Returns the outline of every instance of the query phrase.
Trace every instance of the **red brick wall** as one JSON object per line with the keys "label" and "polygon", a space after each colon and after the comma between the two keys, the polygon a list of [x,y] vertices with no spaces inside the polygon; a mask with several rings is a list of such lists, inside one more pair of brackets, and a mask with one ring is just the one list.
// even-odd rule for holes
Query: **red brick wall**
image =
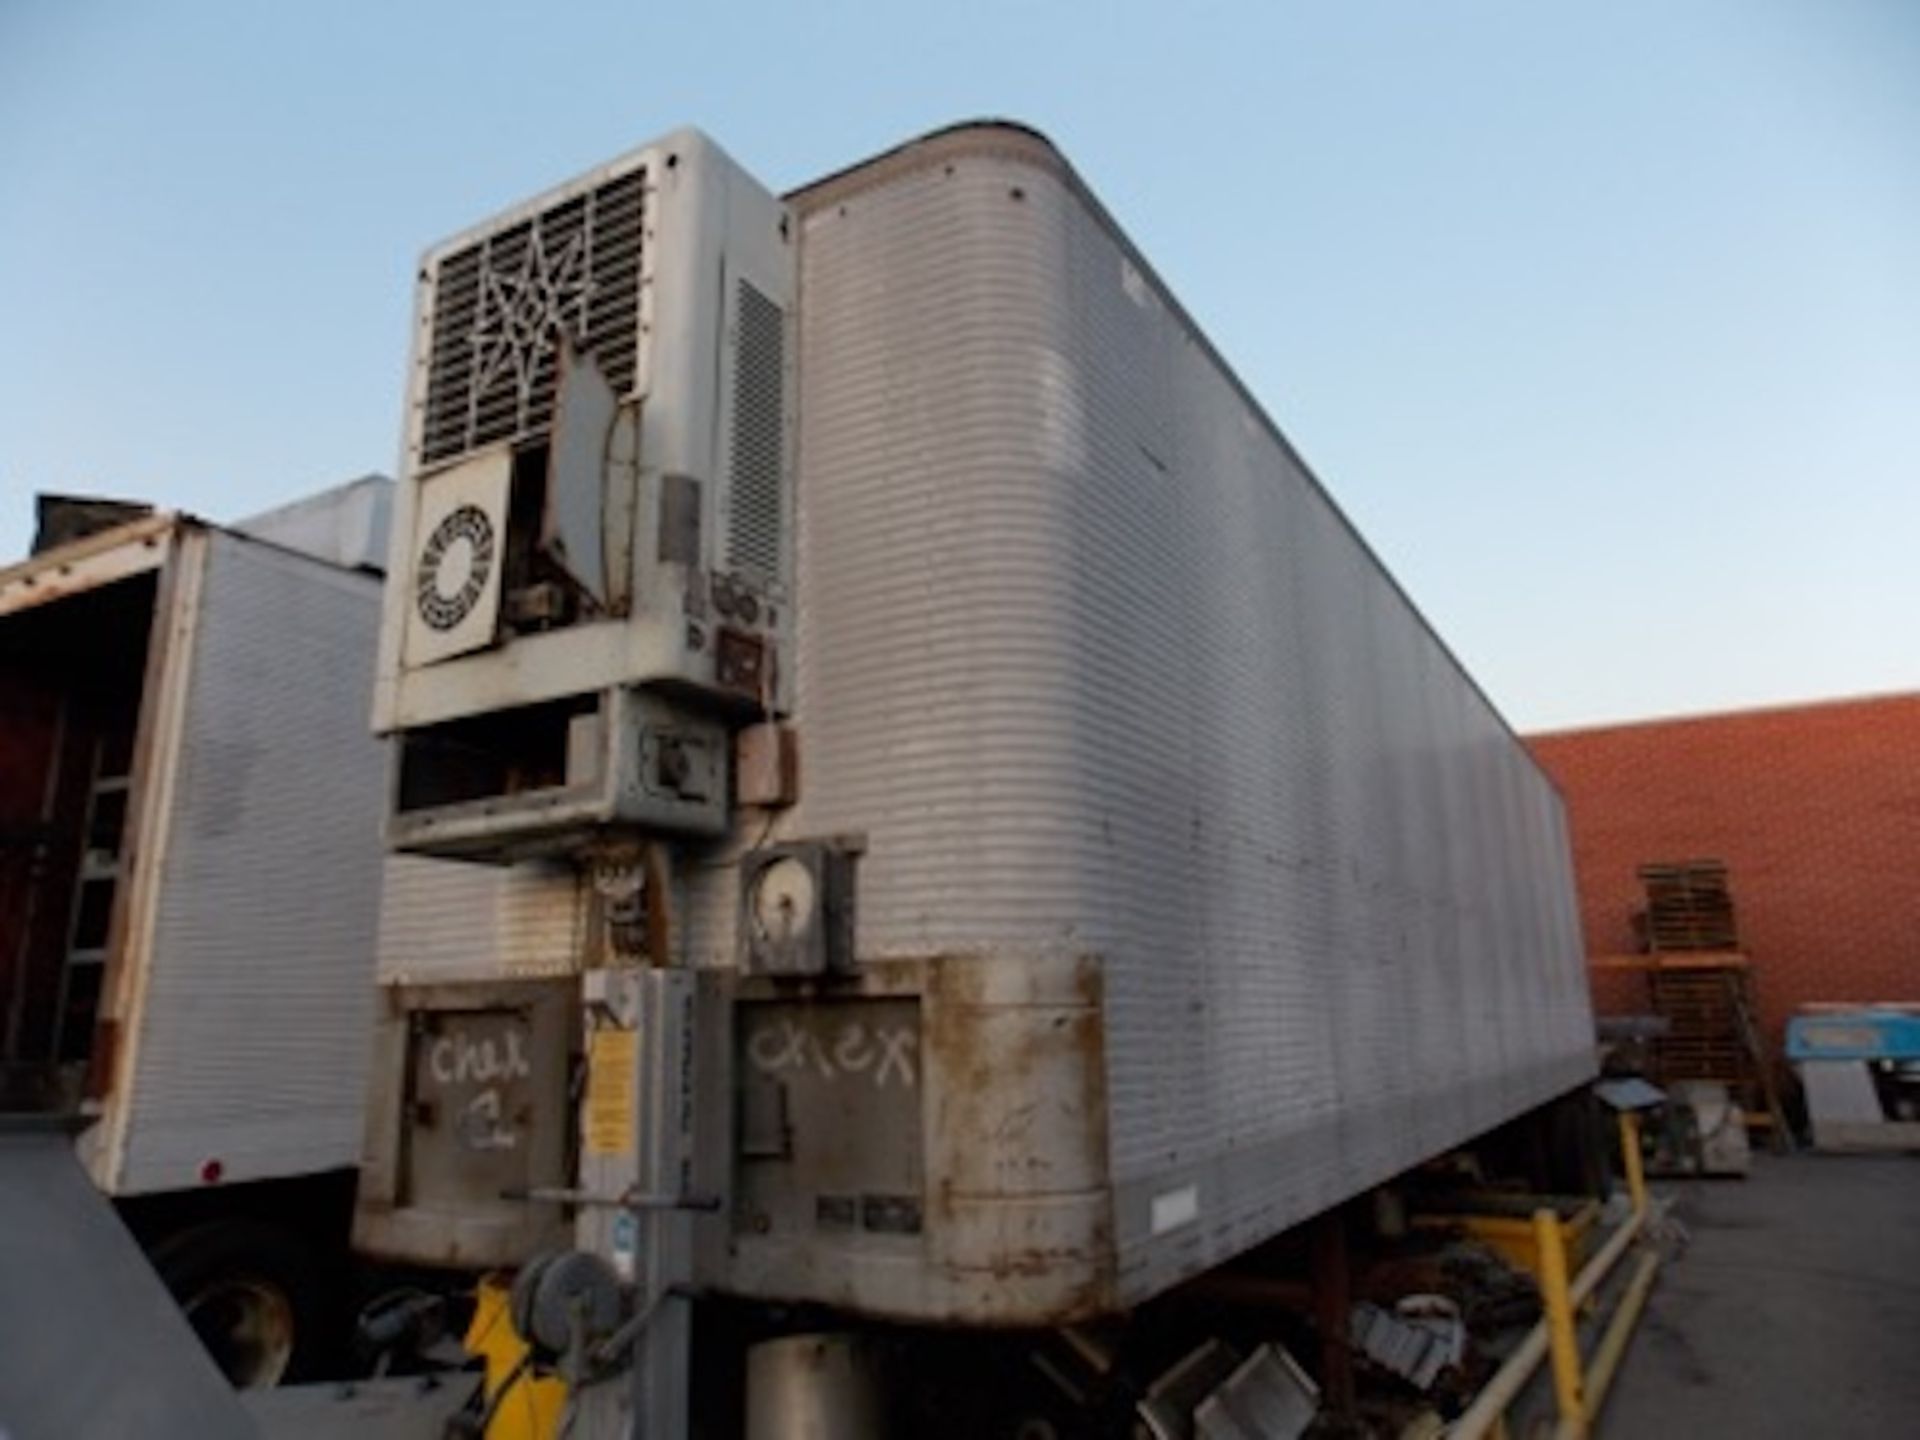
{"label": "red brick wall", "polygon": [[[1920,1001],[1920,695],[1903,695],[1540,735],[1527,741],[1562,790],[1568,808],[1586,942],[1591,955],[1636,950],[1630,915],[1644,904],[1636,870],[1644,862],[1710,858],[1726,861],[1743,947],[1750,955],[1763,1022],[1777,1044],[1784,1019],[1805,1001]],[[1645,1011],[1645,981],[1631,976],[1598,976],[1594,1001],[1601,1014]]]}

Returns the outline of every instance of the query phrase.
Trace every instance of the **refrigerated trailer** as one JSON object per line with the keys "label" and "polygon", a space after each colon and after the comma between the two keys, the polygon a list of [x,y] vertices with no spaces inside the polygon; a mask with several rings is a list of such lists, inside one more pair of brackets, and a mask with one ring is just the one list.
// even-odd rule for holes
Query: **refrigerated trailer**
{"label": "refrigerated trailer", "polygon": [[171,512],[43,500],[41,550],[0,572],[0,1013],[6,1108],[80,1113],[92,1121],[78,1142],[84,1166],[140,1240],[232,1380],[257,1385],[298,1373],[339,1341],[339,1289],[361,1132],[379,885],[384,756],[365,732],[391,481],[373,476],[228,528]]}
{"label": "refrigerated trailer", "polygon": [[[915,1034],[917,1099],[867,1069],[869,1125],[905,1140],[821,1165],[741,1123],[731,1143],[735,1225],[721,1284],[918,1318],[1037,1323],[1125,1307],[1580,1083],[1593,1072],[1588,1004],[1563,811],[1551,783],[1119,227],[1050,144],[1018,128],[963,127],[859,166],[791,196],[798,231],[795,711],[805,783],[769,840],[859,833],[857,974],[836,993],[795,995],[764,975],[737,987],[732,1057],[747,1119],[779,1113],[829,1123],[840,1067],[814,1063],[853,1023]],[[737,879],[722,861],[693,872],[686,944],[707,965],[739,957]],[[836,1223],[823,1198],[908,1195],[923,1206],[918,1228]]]}
{"label": "refrigerated trailer", "polygon": [[[421,267],[409,420],[374,718],[397,754],[387,836],[397,850],[518,866],[516,953],[453,945],[433,977],[386,974],[361,1236],[407,1259],[501,1263],[571,1234],[655,1298],[668,1288],[891,1324],[1050,1327],[1126,1311],[1403,1171],[1581,1086],[1595,1068],[1564,815],[1553,785],[1144,258],[1051,143],[1019,126],[980,123],[934,134],[776,200],[696,132],[673,134],[431,250]],[[513,1114],[579,1105],[568,1144],[542,1153],[454,1123],[485,1085],[416,1103],[450,1025],[524,1058]],[[575,977],[573,1030],[499,987],[516,966]],[[449,930],[472,914],[450,893]]]}

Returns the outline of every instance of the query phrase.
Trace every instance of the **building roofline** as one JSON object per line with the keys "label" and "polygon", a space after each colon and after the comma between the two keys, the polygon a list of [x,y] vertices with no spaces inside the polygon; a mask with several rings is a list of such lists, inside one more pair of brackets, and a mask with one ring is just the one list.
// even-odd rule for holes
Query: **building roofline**
{"label": "building roofline", "polygon": [[1523,738],[1528,742],[1621,731],[1734,720],[1755,719],[1800,712],[1869,706],[1901,702],[1920,702],[1920,690],[1865,691],[1857,694],[1765,703],[1722,710],[1666,713],[1631,720],[1613,721],[1528,732]]}

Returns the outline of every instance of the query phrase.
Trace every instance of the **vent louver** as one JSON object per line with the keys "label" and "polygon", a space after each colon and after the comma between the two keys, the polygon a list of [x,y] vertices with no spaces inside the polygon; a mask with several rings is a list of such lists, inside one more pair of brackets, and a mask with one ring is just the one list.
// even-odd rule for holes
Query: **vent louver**
{"label": "vent louver", "polygon": [[752,285],[740,280],[737,291],[737,342],[733,383],[730,446],[730,508],[728,534],[728,562],[735,573],[767,581],[778,579],[781,545],[784,400],[784,319],[781,307]]}
{"label": "vent louver", "polygon": [[557,338],[563,333],[595,360],[617,394],[630,393],[635,376],[646,171],[639,167],[490,235],[444,258],[434,272],[420,464],[436,464],[488,444],[527,437],[552,423]]}

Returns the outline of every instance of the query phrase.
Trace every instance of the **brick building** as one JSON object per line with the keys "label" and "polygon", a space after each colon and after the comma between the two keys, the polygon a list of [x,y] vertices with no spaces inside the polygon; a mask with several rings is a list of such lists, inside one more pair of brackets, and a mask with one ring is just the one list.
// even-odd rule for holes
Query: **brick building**
{"label": "brick building", "polygon": [[[1636,870],[1643,863],[1711,858],[1727,863],[1742,945],[1751,958],[1760,1016],[1769,1040],[1778,1045],[1784,1020],[1805,1001],[1920,1001],[1920,694],[1855,699],[1543,734],[1527,742],[1563,791],[1569,816],[1588,953],[1617,955],[1638,949],[1630,917],[1645,903]],[[1595,1007],[1602,1015],[1645,1011],[1645,980],[1629,973],[1596,976]]]}

